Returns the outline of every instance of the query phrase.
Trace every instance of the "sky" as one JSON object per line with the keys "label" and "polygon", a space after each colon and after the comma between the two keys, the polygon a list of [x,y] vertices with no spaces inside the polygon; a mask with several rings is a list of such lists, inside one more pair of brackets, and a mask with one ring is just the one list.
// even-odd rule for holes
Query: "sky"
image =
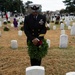
{"label": "sky", "polygon": [[66,8],[65,7],[64,3],[62,1],[64,0],[21,0],[24,2],[22,3],[29,1],[31,1],[35,4],[41,4],[42,6],[42,11],[49,11],[47,10],[51,11],[54,11],[62,9]]}

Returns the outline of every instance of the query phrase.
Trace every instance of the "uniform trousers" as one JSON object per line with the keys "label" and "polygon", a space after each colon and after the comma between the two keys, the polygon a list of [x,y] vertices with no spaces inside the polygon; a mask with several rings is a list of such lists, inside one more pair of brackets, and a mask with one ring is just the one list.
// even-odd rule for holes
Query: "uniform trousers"
{"label": "uniform trousers", "polygon": [[31,67],[32,66],[40,66],[41,64],[41,60],[43,59],[39,59],[39,60],[34,58],[32,59],[30,58]]}

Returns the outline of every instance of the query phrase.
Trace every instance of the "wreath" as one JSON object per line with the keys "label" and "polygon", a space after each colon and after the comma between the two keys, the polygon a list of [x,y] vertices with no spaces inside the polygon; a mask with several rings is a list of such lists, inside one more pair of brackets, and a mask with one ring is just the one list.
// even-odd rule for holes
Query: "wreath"
{"label": "wreath", "polygon": [[4,31],[9,31],[9,28],[8,27],[4,27]]}
{"label": "wreath", "polygon": [[47,53],[48,49],[48,45],[45,39],[43,40],[38,42],[37,46],[35,46],[32,42],[28,41],[28,53],[30,57],[30,58],[34,58],[39,60],[40,59],[44,57]]}

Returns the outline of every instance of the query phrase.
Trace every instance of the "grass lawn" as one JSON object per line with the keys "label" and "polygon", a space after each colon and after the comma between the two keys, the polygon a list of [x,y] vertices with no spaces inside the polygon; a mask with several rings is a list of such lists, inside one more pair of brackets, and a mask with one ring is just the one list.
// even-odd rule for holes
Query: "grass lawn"
{"label": "grass lawn", "polygon": [[[4,30],[3,32],[3,28],[6,26],[4,24],[3,27],[0,28],[1,33],[2,31],[2,36],[0,38],[0,75],[25,75],[25,71],[26,67],[29,67],[30,65],[29,57],[27,51],[26,37],[23,31],[23,35],[22,36],[18,36],[18,31],[20,28],[21,27],[20,25],[19,29],[17,30],[15,30],[12,26],[11,28],[10,24],[7,24],[10,30],[10,31],[5,32]],[[73,71],[75,71],[75,36],[71,36],[70,34],[70,30],[67,29],[67,27],[65,27],[66,34],[67,34],[69,39],[68,42],[68,47],[65,49],[60,49],[59,46],[59,41],[61,32],[60,27],[59,25],[56,25],[57,27],[57,29],[55,30],[52,29],[53,25],[55,25],[55,24],[51,23],[51,29],[47,31],[46,35],[45,36],[46,39],[50,39],[51,40],[51,44],[49,49],[48,50],[48,54],[42,59],[42,63],[41,65],[45,67],[46,73],[45,71],[45,75],[64,75],[68,72]],[[10,46],[11,40],[17,40],[18,44],[18,49],[12,49]]]}

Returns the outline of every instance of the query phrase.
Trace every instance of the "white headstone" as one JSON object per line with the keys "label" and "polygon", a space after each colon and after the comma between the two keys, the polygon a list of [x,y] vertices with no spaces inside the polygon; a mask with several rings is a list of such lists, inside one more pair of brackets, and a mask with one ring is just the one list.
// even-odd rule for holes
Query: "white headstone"
{"label": "white headstone", "polygon": [[73,26],[71,28],[71,33],[70,31],[71,35],[75,35],[75,23],[73,23]]}
{"label": "white headstone", "polygon": [[11,48],[15,49],[19,47],[18,46],[17,40],[11,40]]}
{"label": "white headstone", "polygon": [[22,31],[20,29],[18,32],[19,37],[20,36],[22,36]]}
{"label": "white headstone", "polygon": [[65,30],[61,30],[61,34],[65,34]]}
{"label": "white headstone", "polygon": [[2,22],[7,22],[6,19]]}
{"label": "white headstone", "polygon": [[54,30],[56,30],[56,26],[54,24],[53,29]]}
{"label": "white headstone", "polygon": [[1,30],[0,33],[0,38],[2,34],[1,35]]}
{"label": "white headstone", "polygon": [[22,18],[23,23],[24,22],[24,18]]}
{"label": "white headstone", "polygon": [[12,22],[11,27],[14,27],[13,23]]}
{"label": "white headstone", "polygon": [[10,22],[10,19],[7,20]]}
{"label": "white headstone", "polygon": [[61,22],[60,27],[61,30],[64,29],[64,24],[62,23]]}
{"label": "white headstone", "polygon": [[18,22],[18,28],[20,26],[20,22]]}
{"label": "white headstone", "polygon": [[67,27],[68,26],[70,25],[70,20],[68,20],[65,22]]}
{"label": "white headstone", "polygon": [[60,18],[60,23],[63,22],[62,18],[61,20]]}
{"label": "white headstone", "polygon": [[67,73],[65,74],[67,75],[75,75],[75,72],[69,72]]}
{"label": "white headstone", "polygon": [[10,12],[7,12],[8,16],[9,18],[10,16]]}
{"label": "white headstone", "polygon": [[60,42],[59,47],[62,48],[67,48],[68,44],[68,36],[66,34],[62,34],[61,36],[60,34]]}
{"label": "white headstone", "polygon": [[71,28],[71,26],[68,26],[69,31]]}
{"label": "white headstone", "polygon": [[48,44],[49,49],[50,47],[50,43],[51,43],[49,39],[47,39],[46,41]]}
{"label": "white headstone", "polygon": [[50,24],[46,24],[48,25],[46,26],[50,28]]}
{"label": "white headstone", "polygon": [[0,27],[2,27],[2,22],[0,20]]}
{"label": "white headstone", "polygon": [[27,67],[26,70],[26,75],[45,75],[45,71],[44,67],[40,66],[30,66],[32,67]]}

